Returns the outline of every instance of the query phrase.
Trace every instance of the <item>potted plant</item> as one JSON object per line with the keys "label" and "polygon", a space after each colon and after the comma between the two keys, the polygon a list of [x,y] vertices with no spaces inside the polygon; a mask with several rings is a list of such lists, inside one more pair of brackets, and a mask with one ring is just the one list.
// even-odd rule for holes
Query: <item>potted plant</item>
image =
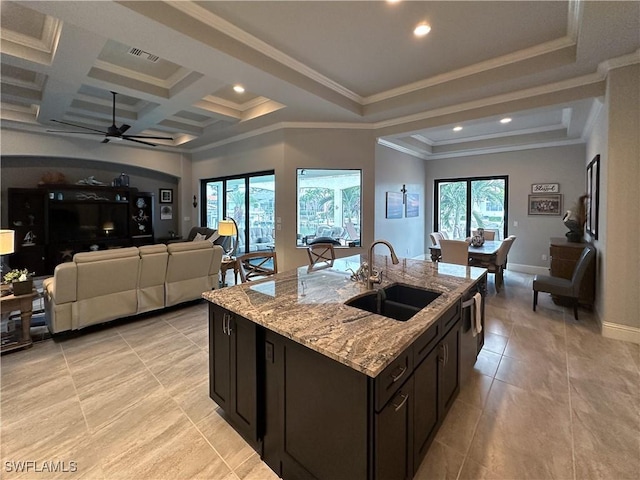
{"label": "potted plant", "polygon": [[5,284],[11,284],[14,295],[24,295],[32,292],[33,286],[33,278],[34,273],[30,272],[26,269],[14,269],[5,274],[3,278]]}

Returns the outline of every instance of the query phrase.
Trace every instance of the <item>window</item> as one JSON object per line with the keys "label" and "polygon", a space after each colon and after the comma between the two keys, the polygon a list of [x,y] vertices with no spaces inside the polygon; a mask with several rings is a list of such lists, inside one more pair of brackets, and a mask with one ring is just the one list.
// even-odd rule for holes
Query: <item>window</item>
{"label": "window", "polygon": [[481,227],[487,230],[492,230],[496,232],[496,239],[507,238],[507,220],[508,176],[497,176],[495,177],[481,177],[461,179],[435,180],[435,196],[434,231],[445,231],[449,238],[458,239],[463,239],[471,235],[471,231]]}
{"label": "window", "polygon": [[345,245],[350,242],[360,243],[361,213],[361,170],[354,170],[297,169],[297,246],[303,246],[315,238],[322,237],[329,237]]}
{"label": "window", "polygon": [[206,227],[217,229],[219,221],[226,218],[233,218],[238,226],[238,242],[237,255],[258,250],[273,250],[275,246],[275,176],[273,171],[240,176],[201,180],[201,196],[207,200],[202,203],[202,217]]}

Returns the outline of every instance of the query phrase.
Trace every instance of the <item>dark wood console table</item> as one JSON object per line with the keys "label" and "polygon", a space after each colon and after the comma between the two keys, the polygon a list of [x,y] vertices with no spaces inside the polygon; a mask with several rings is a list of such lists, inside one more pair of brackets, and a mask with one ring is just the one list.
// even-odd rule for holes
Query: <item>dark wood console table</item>
{"label": "dark wood console table", "polygon": [[[34,289],[31,293],[16,296],[12,294],[0,297],[1,307],[2,313],[7,313],[12,311],[19,310],[21,319],[21,333],[20,338],[13,339],[12,336],[6,336],[3,332],[2,339],[1,352],[3,353],[18,349],[30,347],[32,343],[30,332],[30,327],[32,315],[33,300],[37,293]],[[5,338],[8,340],[5,345]]]}
{"label": "dark wood console table", "polygon": [[[564,237],[550,238],[550,256],[551,262],[550,275],[556,277],[571,279],[576,264],[584,248],[590,244],[586,243],[570,242]],[[596,276],[595,259],[593,259],[588,267],[581,285],[579,299],[580,304],[592,309],[595,301],[595,280]],[[560,305],[564,305],[563,300],[557,297],[553,297],[554,303]]]}

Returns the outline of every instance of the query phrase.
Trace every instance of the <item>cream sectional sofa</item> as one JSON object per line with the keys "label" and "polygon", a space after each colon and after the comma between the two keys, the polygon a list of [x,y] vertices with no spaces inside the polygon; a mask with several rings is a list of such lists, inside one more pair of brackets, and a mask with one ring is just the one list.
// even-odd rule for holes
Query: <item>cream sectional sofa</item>
{"label": "cream sectional sofa", "polygon": [[81,329],[88,326],[142,313],[201,298],[202,292],[219,287],[219,273],[223,252],[223,248],[206,240],[165,245],[161,244],[74,254],[73,261],[57,265],[53,276],[44,280],[45,317],[48,328],[53,333]]}

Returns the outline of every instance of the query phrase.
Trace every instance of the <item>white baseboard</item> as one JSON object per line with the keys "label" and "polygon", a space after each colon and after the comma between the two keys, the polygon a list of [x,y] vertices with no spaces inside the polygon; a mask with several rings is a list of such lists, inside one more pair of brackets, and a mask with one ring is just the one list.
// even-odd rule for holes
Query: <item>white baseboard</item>
{"label": "white baseboard", "polygon": [[601,322],[602,334],[605,337],[617,340],[625,341],[637,344],[640,344],[640,328],[608,322]]}
{"label": "white baseboard", "polygon": [[507,270],[535,275],[538,274],[545,275],[549,275],[549,271],[548,267],[542,267],[527,265],[520,264],[516,264],[508,262],[507,266]]}

